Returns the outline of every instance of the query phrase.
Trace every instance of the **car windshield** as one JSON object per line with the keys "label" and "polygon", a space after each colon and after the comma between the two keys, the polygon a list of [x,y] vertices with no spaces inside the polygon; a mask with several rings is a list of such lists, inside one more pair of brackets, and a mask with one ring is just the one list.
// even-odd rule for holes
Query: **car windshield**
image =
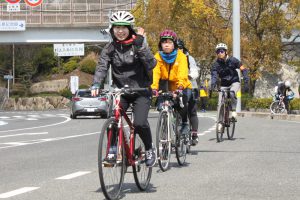
{"label": "car windshield", "polygon": [[82,97],[91,98],[92,96],[91,95],[91,91],[87,90],[89,91],[78,91],[77,95],[78,97]]}

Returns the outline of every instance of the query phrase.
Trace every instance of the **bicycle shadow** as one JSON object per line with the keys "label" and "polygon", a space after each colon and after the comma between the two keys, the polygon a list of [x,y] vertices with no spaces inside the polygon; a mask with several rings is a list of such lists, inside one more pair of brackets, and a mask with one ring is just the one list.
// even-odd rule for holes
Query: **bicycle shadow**
{"label": "bicycle shadow", "polygon": [[207,141],[216,141],[217,143],[221,143],[225,141],[231,141],[240,140],[244,140],[247,138],[240,137],[238,138],[233,138],[231,139],[225,138],[224,137],[222,142],[217,142],[217,139],[216,138],[212,138]]}
{"label": "bicycle shadow", "polygon": [[[122,189],[121,191],[118,199],[120,199],[125,198],[127,194],[142,193],[152,193],[157,192],[157,191],[156,187],[152,186],[154,185],[150,183],[146,191],[143,191],[139,190],[135,183],[123,183]],[[97,193],[101,193],[103,192],[100,186],[95,192]],[[105,200],[106,199],[103,194],[103,200]]]}

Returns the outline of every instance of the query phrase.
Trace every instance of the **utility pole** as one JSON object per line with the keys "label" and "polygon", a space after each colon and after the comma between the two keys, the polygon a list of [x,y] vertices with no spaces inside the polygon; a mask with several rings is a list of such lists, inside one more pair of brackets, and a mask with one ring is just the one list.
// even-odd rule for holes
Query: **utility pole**
{"label": "utility pole", "polygon": [[14,74],[12,74],[13,78],[13,86],[15,83],[15,45],[13,44],[12,48],[14,49],[12,50],[13,52],[12,51],[13,56],[12,65],[13,69],[12,73]]}
{"label": "utility pole", "polygon": [[[240,0],[233,0],[233,39],[233,56],[239,59],[240,61]],[[237,112],[241,112],[241,88],[237,93],[237,105],[236,110]],[[237,69],[239,76],[240,82],[241,84],[241,74],[240,69]]]}

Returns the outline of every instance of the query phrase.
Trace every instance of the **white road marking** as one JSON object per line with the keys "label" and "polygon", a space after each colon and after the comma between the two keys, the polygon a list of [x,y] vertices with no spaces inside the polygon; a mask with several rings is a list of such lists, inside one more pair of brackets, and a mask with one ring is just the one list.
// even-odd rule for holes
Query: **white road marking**
{"label": "white road marking", "polygon": [[63,117],[67,119],[65,121],[53,124],[46,125],[42,126],[32,127],[27,128],[17,129],[8,130],[0,131],[0,133],[3,132],[10,132],[14,131],[27,130],[41,128],[53,126],[59,125],[67,122],[71,120],[69,117]]}
{"label": "white road marking", "polygon": [[[55,141],[63,140],[68,139],[80,137],[92,135],[97,134],[99,134],[99,132],[92,132],[94,133],[89,133],[77,135],[68,136],[64,137],[50,138],[35,140],[22,141],[10,143],[0,143],[1,144],[6,144],[13,145],[15,146],[10,146],[0,147],[0,149],[5,149],[20,146],[36,144],[41,143]],[[21,145],[18,145],[19,144]]]}
{"label": "white road marking", "polygon": [[33,118],[26,118],[25,120],[32,121],[37,120],[39,119]]}
{"label": "white road marking", "polygon": [[55,179],[66,180],[74,178],[87,174],[92,173],[89,171],[80,171],[75,173],[74,173],[60,177],[59,177]]}
{"label": "white road marking", "polygon": [[41,132],[37,133],[25,133],[10,135],[6,135],[0,136],[0,138],[11,137],[19,136],[26,135],[44,135],[49,133],[47,132]]}
{"label": "white road marking", "polygon": [[6,125],[7,123],[3,121],[0,121],[0,127],[2,125]]}
{"label": "white road marking", "polygon": [[25,187],[12,191],[0,194],[0,199],[9,198],[13,196],[14,196],[28,192],[38,189],[40,187]]}
{"label": "white road marking", "polygon": [[[50,117],[55,117],[57,115],[53,114],[42,114],[43,116]],[[58,115],[59,115],[59,114],[58,113]]]}
{"label": "white road marking", "polygon": [[18,118],[24,118],[24,116],[13,116],[11,117]]}
{"label": "white road marking", "polygon": [[40,118],[42,116],[38,115],[27,115],[28,117],[35,118]]}
{"label": "white road marking", "polygon": [[2,144],[16,146],[21,146],[26,145],[29,143],[17,142],[11,142],[7,143],[0,143]]}
{"label": "white road marking", "polygon": [[1,119],[9,119],[10,117],[3,116],[1,117],[0,118]]}

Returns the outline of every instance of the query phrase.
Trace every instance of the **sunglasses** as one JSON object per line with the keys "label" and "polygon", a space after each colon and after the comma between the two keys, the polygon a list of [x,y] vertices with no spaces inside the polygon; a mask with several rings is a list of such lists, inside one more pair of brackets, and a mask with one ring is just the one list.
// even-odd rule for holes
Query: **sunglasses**
{"label": "sunglasses", "polygon": [[222,49],[220,49],[216,51],[217,54],[221,53],[225,53],[226,51]]}

